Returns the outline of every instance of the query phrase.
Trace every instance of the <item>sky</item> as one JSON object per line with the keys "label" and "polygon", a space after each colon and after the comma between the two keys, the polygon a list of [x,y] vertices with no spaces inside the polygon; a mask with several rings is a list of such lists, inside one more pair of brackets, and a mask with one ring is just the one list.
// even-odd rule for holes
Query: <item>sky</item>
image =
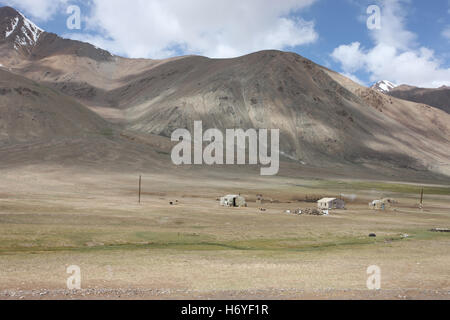
{"label": "sky", "polygon": [[134,58],[145,58],[160,59],[174,56],[194,54],[217,58],[235,57],[262,50],[273,49],[295,52],[317,63],[339,72],[364,85],[368,86],[380,80],[388,80],[396,84],[406,84],[424,87],[450,86],[450,0],[210,0],[0,0],[0,5],[8,5],[17,9],[46,31],[68,38],[89,42],[116,55]]}

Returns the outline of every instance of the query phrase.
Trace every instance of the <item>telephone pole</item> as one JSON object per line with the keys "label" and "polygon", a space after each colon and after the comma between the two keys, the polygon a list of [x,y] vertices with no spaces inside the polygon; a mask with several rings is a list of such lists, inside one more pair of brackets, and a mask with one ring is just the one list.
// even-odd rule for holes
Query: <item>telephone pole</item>
{"label": "telephone pole", "polygon": [[141,193],[142,187],[141,189],[142,181],[142,177],[140,174],[139,179],[139,205],[141,202]]}

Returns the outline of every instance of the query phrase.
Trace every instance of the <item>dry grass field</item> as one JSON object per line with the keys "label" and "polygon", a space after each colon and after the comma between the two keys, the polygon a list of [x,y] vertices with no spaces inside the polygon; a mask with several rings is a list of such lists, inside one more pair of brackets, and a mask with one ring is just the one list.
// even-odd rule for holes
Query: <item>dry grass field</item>
{"label": "dry grass field", "polygon": [[[443,186],[427,186],[425,190],[425,205],[423,211],[418,208],[419,187],[414,184],[348,180],[276,177],[267,178],[230,175],[224,180],[206,176],[201,178],[192,171],[177,172],[177,177],[162,173],[143,174],[143,189],[142,204],[137,203],[137,176],[127,173],[38,166],[30,166],[2,171],[0,189],[0,299],[104,299],[242,298],[267,299],[450,299],[450,233],[432,233],[431,228],[450,228],[450,188]],[[347,209],[334,211],[328,216],[300,216],[285,214],[286,210],[315,207],[314,203],[303,202],[306,196],[340,196],[347,198]],[[223,194],[239,192],[249,200],[248,208],[220,208],[216,199]],[[77,264],[81,269],[82,291],[68,291],[66,267]],[[366,268],[375,264],[381,268],[382,288],[378,291],[368,291]],[[393,197],[399,203],[384,212],[368,210],[368,202],[383,197]],[[258,206],[254,199],[259,192],[272,201]],[[377,238],[368,238],[369,233],[377,233]],[[171,206],[168,202],[177,200],[180,204]]]}
{"label": "dry grass field", "polygon": [[[430,231],[435,228],[450,228],[450,113],[427,105],[398,99],[361,85],[294,52],[265,50],[234,58],[218,59],[192,55],[159,60],[121,58],[87,43],[61,38],[55,34],[42,32],[14,8],[0,6],[0,299],[397,299],[450,299],[450,233]],[[259,163],[263,163],[263,129],[280,131],[270,138],[272,158],[280,156],[280,174],[262,178],[259,166],[201,166],[195,154],[196,165],[175,167],[170,155],[178,141],[170,138],[177,129],[186,129],[194,135],[182,139],[194,148],[208,145],[206,130],[215,128],[226,135],[228,129],[243,129],[249,136],[238,149],[246,149],[245,160],[250,163],[251,150],[257,152]],[[286,211],[316,208],[318,198],[341,197],[348,203],[346,209],[333,211],[328,216],[294,215]],[[220,208],[219,197],[230,194],[242,194],[250,204],[245,208]],[[67,290],[68,266],[81,267],[81,290]],[[367,289],[369,266],[378,266],[381,271],[381,290]],[[395,198],[396,204],[385,211],[369,210],[369,201],[385,198]],[[143,175],[142,203],[138,203],[138,176]],[[423,187],[425,195],[424,207],[419,209],[419,196]],[[253,145],[253,130],[259,130],[258,145]],[[257,194],[262,194],[266,202],[257,205]],[[185,50],[175,44],[173,52]],[[221,159],[218,146],[214,158]],[[201,121],[202,133],[198,130],[197,121]],[[225,146],[235,139],[228,136]],[[226,158],[233,155],[227,147]],[[220,141],[214,133],[214,145]]]}

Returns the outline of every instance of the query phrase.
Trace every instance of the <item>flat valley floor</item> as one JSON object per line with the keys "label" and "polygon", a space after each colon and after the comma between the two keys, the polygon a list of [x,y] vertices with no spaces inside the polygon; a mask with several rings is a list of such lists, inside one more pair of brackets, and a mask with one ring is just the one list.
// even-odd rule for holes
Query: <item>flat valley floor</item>
{"label": "flat valley floor", "polygon": [[[446,299],[450,299],[450,234],[431,232],[432,228],[450,228],[450,187],[444,185],[426,186],[424,208],[418,208],[420,186],[415,184],[343,179],[244,176],[239,174],[220,176],[198,176],[195,171],[143,174],[142,204],[137,203],[138,174],[69,168],[31,165],[9,169],[1,169],[0,200],[0,299]],[[334,211],[328,216],[313,216],[286,214],[286,210],[315,208],[314,196],[340,196],[347,200],[347,209]],[[241,193],[249,202],[248,208],[224,208],[219,206],[218,197],[232,193]],[[82,291],[67,290],[67,266],[80,266]],[[374,265],[381,269],[381,290],[367,290],[367,268]],[[386,197],[394,198],[398,203],[385,211],[368,210],[369,201]],[[256,203],[256,194],[262,194],[267,201],[261,205]],[[376,233],[376,238],[369,238],[369,233]]]}

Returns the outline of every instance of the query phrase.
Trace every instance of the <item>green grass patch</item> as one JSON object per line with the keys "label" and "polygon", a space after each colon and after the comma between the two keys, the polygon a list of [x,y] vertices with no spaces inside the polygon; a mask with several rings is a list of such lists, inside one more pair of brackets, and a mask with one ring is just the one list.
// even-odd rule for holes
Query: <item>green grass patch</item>
{"label": "green grass patch", "polygon": [[[83,238],[88,234],[81,234],[74,237],[77,243],[70,246],[46,246],[40,241],[36,241],[33,246],[24,247],[20,246],[0,247],[0,254],[8,254],[30,252],[29,253],[71,251],[84,252],[110,250],[131,250],[154,249],[166,249],[188,251],[209,251],[226,250],[249,251],[286,252],[296,252],[318,250],[322,250],[343,249],[351,247],[363,247],[369,245],[377,245],[401,241],[403,240],[399,235],[395,236],[386,236],[375,238],[369,238],[366,236],[342,237],[331,239],[323,237],[317,238],[262,239],[253,239],[242,241],[219,241],[208,235],[168,233],[139,232],[135,234],[141,241],[132,242],[112,243],[87,245],[86,241],[91,237]],[[438,235],[426,232],[422,233],[413,233],[412,239],[430,240],[435,239]]]}

